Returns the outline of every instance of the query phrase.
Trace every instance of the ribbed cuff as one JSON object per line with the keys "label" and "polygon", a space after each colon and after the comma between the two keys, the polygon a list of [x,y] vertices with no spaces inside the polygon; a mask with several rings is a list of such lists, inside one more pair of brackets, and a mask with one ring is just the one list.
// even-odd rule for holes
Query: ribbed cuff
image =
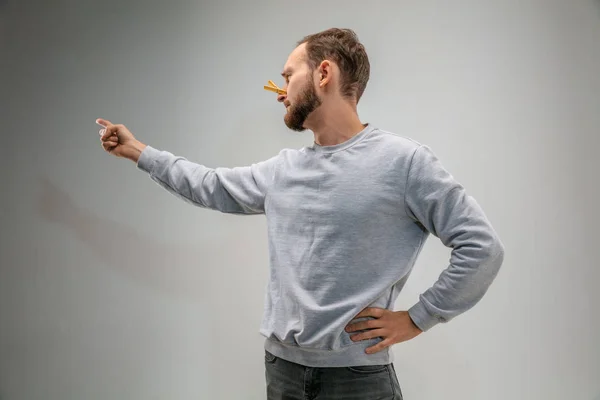
{"label": "ribbed cuff", "polygon": [[152,174],[155,164],[155,162],[159,155],[160,151],[148,145],[147,145],[142,152],[139,157],[137,163],[137,168],[150,174]]}
{"label": "ribbed cuff", "polygon": [[418,328],[424,332],[430,329],[442,321],[429,313],[425,307],[422,302],[419,301],[408,310],[409,315],[412,320]]}

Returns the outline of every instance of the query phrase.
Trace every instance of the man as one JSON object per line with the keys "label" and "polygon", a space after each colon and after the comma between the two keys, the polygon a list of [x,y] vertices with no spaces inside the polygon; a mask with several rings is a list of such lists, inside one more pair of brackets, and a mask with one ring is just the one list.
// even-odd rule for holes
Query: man
{"label": "man", "polygon": [[[394,368],[391,345],[410,339],[470,309],[481,299],[498,272],[504,256],[504,247],[480,207],[450,175],[427,146],[361,122],[356,108],[369,79],[370,65],[364,48],[350,29],[331,29],[303,38],[289,56],[283,71],[287,93],[276,98],[286,107],[285,124],[294,131],[312,130],[315,144],[298,150],[285,149],[271,159],[245,167],[211,169],[141,143],[123,126],[99,119],[102,146],[111,154],[130,159],[164,189],[195,205],[228,213],[267,215],[270,257],[270,277],[261,332],[265,337],[265,361],[268,399],[402,399]],[[439,237],[446,246],[452,248],[450,265],[408,311],[391,310],[429,233]]]}

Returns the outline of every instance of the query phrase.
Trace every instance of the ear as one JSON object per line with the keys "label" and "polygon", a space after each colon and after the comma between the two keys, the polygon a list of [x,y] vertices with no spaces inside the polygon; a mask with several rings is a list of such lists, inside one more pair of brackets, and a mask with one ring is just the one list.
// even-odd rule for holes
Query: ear
{"label": "ear", "polygon": [[317,82],[319,87],[322,88],[328,84],[332,80],[332,76],[333,68],[332,63],[328,60],[323,60],[318,68],[318,78]]}

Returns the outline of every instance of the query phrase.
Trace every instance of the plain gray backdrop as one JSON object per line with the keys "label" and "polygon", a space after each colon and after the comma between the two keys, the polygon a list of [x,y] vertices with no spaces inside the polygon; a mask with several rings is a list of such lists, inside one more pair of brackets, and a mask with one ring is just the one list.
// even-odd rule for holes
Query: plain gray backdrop
{"label": "plain gray backdrop", "polygon": [[[195,1],[0,1],[1,134],[0,341],[0,400],[131,399],[264,399],[263,339],[259,333],[268,268],[265,216],[232,216],[191,206],[162,190],[132,163],[103,153],[94,121],[98,117],[125,124],[140,141],[212,167],[240,166],[269,158],[285,147],[298,148],[312,143],[312,132],[292,133],[283,124],[284,108],[262,86],[270,79],[283,86],[280,73],[288,55],[302,36],[332,27],[354,28],[371,60],[371,79],[358,108],[362,121],[430,145],[451,172],[481,204],[507,248],[501,272],[482,301],[472,310],[406,343],[394,345],[397,372],[406,400],[597,399],[600,393],[600,302],[598,157],[600,125],[600,4],[596,0],[408,1]],[[451,251],[431,236],[395,309],[409,308],[446,267]]]}

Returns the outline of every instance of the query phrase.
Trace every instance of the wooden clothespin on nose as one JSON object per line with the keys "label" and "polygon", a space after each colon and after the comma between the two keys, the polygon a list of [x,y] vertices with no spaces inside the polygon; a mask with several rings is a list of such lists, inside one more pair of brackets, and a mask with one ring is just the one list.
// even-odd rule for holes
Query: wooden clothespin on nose
{"label": "wooden clothespin on nose", "polygon": [[284,89],[279,88],[272,80],[269,80],[268,82],[269,86],[265,85],[264,88],[266,90],[271,91],[281,95],[282,93],[283,95],[287,94],[287,91]]}

